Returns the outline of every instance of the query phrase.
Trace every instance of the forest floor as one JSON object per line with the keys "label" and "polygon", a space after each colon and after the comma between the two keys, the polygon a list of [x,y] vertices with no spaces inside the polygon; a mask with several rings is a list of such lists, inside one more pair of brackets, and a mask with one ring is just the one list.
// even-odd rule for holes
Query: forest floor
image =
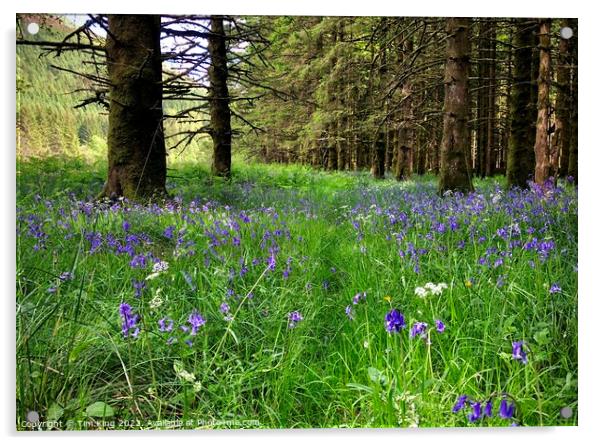
{"label": "forest floor", "polygon": [[[19,163],[17,170],[16,385],[17,429],[291,428],[312,427],[392,427],[576,425],[577,415],[577,189],[563,182],[556,188],[506,192],[496,179],[476,180],[475,194],[437,197],[435,177],[429,176],[402,183],[391,180],[375,181],[366,173],[325,173],[298,166],[235,165],[232,182],[212,180],[207,170],[192,166],[170,171],[169,188],[175,199],[162,204],[145,206],[127,202],[100,205],[89,199],[101,189],[106,166],[48,160]],[[30,424],[37,412],[42,424]]]}

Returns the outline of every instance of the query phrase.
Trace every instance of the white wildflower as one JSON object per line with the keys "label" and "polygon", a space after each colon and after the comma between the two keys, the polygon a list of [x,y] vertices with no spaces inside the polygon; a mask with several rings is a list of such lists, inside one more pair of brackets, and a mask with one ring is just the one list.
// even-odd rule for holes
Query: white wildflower
{"label": "white wildflower", "polygon": [[179,361],[175,361],[173,366],[177,376],[183,380],[188,381],[186,382],[194,383],[196,380],[195,374],[191,373],[184,369],[184,367],[183,363]]}
{"label": "white wildflower", "polygon": [[153,265],[153,273],[158,273],[163,272],[168,270],[169,266],[169,264],[165,261],[159,261]]}
{"label": "white wildflower", "polygon": [[448,284],[444,283],[435,284],[431,282],[427,282],[423,287],[415,287],[415,295],[421,298],[424,298],[429,295],[441,295],[444,289],[448,289]]}
{"label": "white wildflower", "polygon": [[416,287],[415,290],[415,295],[416,295],[421,298],[423,298],[427,296],[428,295],[428,291],[425,288],[421,287]]}

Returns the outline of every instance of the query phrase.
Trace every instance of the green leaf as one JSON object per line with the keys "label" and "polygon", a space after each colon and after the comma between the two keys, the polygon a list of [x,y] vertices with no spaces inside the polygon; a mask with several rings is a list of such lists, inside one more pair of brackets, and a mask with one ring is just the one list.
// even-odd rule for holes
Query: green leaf
{"label": "green leaf", "polygon": [[47,414],[47,420],[53,422],[59,420],[62,416],[64,412],[64,410],[58,403],[54,402],[49,408]]}
{"label": "green leaf", "polygon": [[357,383],[348,383],[346,386],[353,389],[360,391],[364,391],[368,393],[372,393],[373,391],[373,389],[367,386]]}
{"label": "green leaf", "polygon": [[368,370],[368,375],[371,381],[377,383],[379,383],[385,385],[387,384],[388,380],[385,374],[381,371],[373,367],[369,367]]}
{"label": "green leaf", "polygon": [[550,329],[546,328],[542,330],[537,332],[534,336],[535,341],[539,344],[541,345],[545,345],[549,343],[550,343],[551,339],[549,337],[549,330]]}
{"label": "green leaf", "polygon": [[86,408],[86,414],[91,417],[111,417],[114,415],[114,411],[112,407],[104,402],[99,401],[93,403]]}

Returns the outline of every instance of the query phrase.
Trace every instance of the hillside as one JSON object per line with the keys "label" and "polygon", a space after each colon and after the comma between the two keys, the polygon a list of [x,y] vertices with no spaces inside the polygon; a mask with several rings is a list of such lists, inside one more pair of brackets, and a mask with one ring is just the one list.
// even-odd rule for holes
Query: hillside
{"label": "hillside", "polygon": [[[85,62],[85,56],[75,52],[64,52],[58,57],[54,54],[44,54],[38,47],[17,45],[17,153],[19,157],[43,157],[63,155],[82,158],[89,161],[106,157],[106,137],[108,129],[108,113],[102,106],[95,104],[84,107],[74,108],[91,94],[85,91],[90,85],[90,81],[76,75],[53,68],[53,64],[69,70],[80,70]],[[59,41],[75,28],[66,18],[50,20],[45,16],[43,21],[34,15],[23,15],[21,29],[26,29],[27,23],[34,21],[42,26],[37,35],[25,34],[26,40],[47,41]],[[187,148],[184,156],[189,159],[202,160],[209,156],[207,138],[200,138]],[[190,103],[167,101],[164,105],[165,114],[173,114],[180,109],[190,107]],[[165,121],[165,131],[168,136],[182,130],[183,125],[170,121]],[[180,150],[171,153],[171,158],[177,157]]]}

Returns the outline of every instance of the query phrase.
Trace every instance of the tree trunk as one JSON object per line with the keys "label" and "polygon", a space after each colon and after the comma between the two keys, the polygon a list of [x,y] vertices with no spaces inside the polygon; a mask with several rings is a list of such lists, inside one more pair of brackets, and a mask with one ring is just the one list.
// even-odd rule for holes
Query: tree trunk
{"label": "tree trunk", "polygon": [[550,151],[548,138],[549,122],[549,98],[551,59],[550,48],[550,35],[551,19],[542,19],[539,26],[540,58],[538,84],[538,100],[537,105],[538,113],[537,117],[536,138],[534,147],[535,155],[535,183],[542,184],[550,177]]}
{"label": "tree trunk", "polygon": [[447,57],[444,80],[445,88],[443,132],[441,147],[441,166],[439,182],[439,193],[442,194],[448,190],[466,192],[473,190],[470,171],[470,138],[468,126],[469,106],[468,83],[470,45],[469,36],[470,18],[448,18],[446,27],[447,37]]}
{"label": "tree trunk", "polygon": [[[570,127],[571,123],[570,118],[570,62],[569,49],[570,41],[561,37],[559,41],[557,75],[557,91],[555,107],[555,129],[552,152],[553,152],[553,169],[556,176],[566,176],[568,168],[568,156],[570,140]],[[561,27],[569,26],[568,20],[562,20]]]}
{"label": "tree trunk", "polygon": [[[412,87],[409,77],[404,83],[402,87],[401,120],[401,127],[398,131],[399,140],[395,147],[397,152],[396,157],[395,176],[398,181],[410,178],[412,174],[415,139],[413,118]],[[412,54],[413,50],[413,42],[411,37],[406,37],[403,41],[403,54]]]}
{"label": "tree trunk", "polygon": [[496,106],[496,30],[495,18],[489,21],[487,64],[487,102],[486,125],[486,167],[485,176],[491,176],[495,171],[497,158],[495,148],[495,128]]}
{"label": "tree trunk", "polygon": [[208,40],[208,47],[211,63],[209,69],[210,91],[209,96],[211,135],[213,142],[213,160],[212,171],[214,175],[229,178],[231,174],[231,116],[229,104],[229,93],[227,84],[228,74],[226,43],[226,37],[224,29],[223,16],[211,16],[211,35]]}
{"label": "tree trunk", "polygon": [[509,101],[510,129],[507,164],[507,183],[509,187],[516,186],[525,188],[529,186],[527,182],[532,175],[535,164],[534,152],[532,148],[530,133],[533,132],[532,120],[531,91],[532,59],[534,28],[534,22],[530,19],[518,19],[513,42],[514,48],[514,60],[513,85]]}
{"label": "tree trunk", "polygon": [[386,148],[384,131],[378,130],[376,138],[373,144],[372,172],[374,179],[384,179],[385,175],[385,152]]}
{"label": "tree trunk", "polygon": [[573,41],[570,46],[570,59],[572,67],[571,84],[571,122],[570,143],[567,176],[571,176],[576,184],[578,179],[578,93],[578,62],[577,19],[570,19],[569,24],[573,31]]}
{"label": "tree trunk", "polygon": [[162,76],[160,42],[160,17],[153,15],[108,15],[109,32],[106,39],[107,66],[109,79],[111,86],[109,96],[108,165],[108,177],[101,195],[108,197],[122,196],[132,199],[147,198],[157,194],[165,194],[166,168],[166,153],[163,128],[162,91]]}
{"label": "tree trunk", "polygon": [[487,108],[488,104],[487,95],[487,85],[486,80],[487,74],[487,64],[485,60],[487,57],[487,46],[486,41],[488,34],[488,24],[486,19],[482,18],[479,24],[479,34],[477,56],[479,60],[476,66],[478,68],[476,74],[477,80],[476,107],[477,105],[476,120],[476,152],[475,156],[476,160],[476,174],[482,178],[486,176],[487,168]]}

